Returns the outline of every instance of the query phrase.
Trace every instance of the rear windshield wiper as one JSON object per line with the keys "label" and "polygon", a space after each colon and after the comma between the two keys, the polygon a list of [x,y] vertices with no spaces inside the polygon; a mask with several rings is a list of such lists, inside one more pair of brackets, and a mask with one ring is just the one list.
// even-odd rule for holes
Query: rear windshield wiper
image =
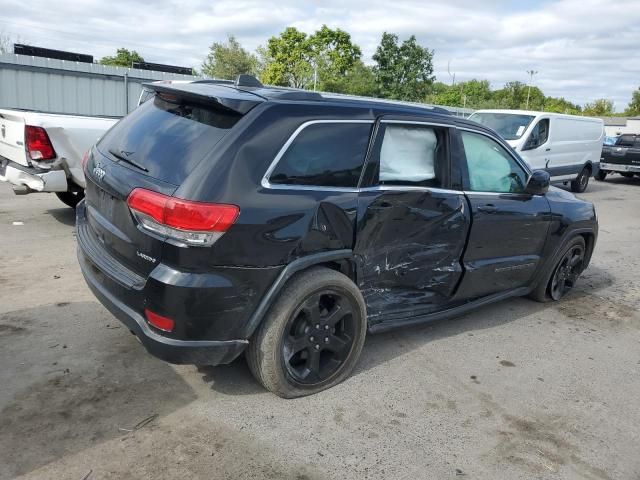
{"label": "rear windshield wiper", "polygon": [[132,160],[127,158],[109,148],[108,152],[113,156],[119,160],[129,164],[145,172],[148,172],[149,170],[143,166],[137,163]]}

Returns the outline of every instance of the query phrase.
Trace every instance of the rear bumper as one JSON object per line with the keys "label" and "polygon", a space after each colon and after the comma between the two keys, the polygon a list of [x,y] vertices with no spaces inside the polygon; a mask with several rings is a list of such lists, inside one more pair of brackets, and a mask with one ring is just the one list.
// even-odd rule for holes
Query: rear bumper
{"label": "rear bumper", "polygon": [[[242,353],[248,344],[246,329],[251,313],[257,308],[257,304],[282,269],[274,268],[212,267],[206,272],[181,271],[160,262],[156,264],[149,274],[142,276],[129,269],[109,252],[96,236],[87,217],[87,208],[84,201],[76,207],[76,219],[79,263],[86,282],[98,300],[136,335],[151,354],[171,363],[209,365],[229,363]],[[170,333],[163,332],[147,323],[144,313],[145,308],[176,321],[174,331]]]}
{"label": "rear bumper", "polygon": [[100,273],[85,257],[82,250],[78,247],[78,257],[83,275],[90,289],[100,302],[119,320],[137,336],[149,353],[165,361],[176,364],[214,365],[230,363],[244,351],[248,344],[247,340],[219,341],[195,341],[179,340],[165,337],[152,330],[141,315],[116,298],[99,280]]}
{"label": "rear bumper", "polygon": [[5,158],[0,157],[0,181],[8,182],[16,187],[21,188],[27,187],[29,189],[25,193],[29,193],[29,191],[40,192],[66,192],[69,188],[67,180],[67,176],[64,170],[44,170],[31,167],[27,167],[11,161]]}
{"label": "rear bumper", "polygon": [[636,173],[640,173],[640,165],[618,164],[614,163],[610,163],[600,162],[600,169],[613,172],[623,172]]}

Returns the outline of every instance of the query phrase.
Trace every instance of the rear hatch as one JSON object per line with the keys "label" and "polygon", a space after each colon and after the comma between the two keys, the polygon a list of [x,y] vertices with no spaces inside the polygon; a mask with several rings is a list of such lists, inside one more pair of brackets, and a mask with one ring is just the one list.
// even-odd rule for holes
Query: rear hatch
{"label": "rear hatch", "polygon": [[[179,90],[168,91],[165,86],[162,93],[158,93],[152,101],[147,101],[113,127],[94,148],[86,168],[87,185],[86,192],[87,219],[86,226],[90,239],[99,246],[99,255],[112,264],[119,264],[128,270],[123,277],[114,279],[129,287],[139,285],[160,261],[165,238],[141,228],[126,202],[133,189],[140,188],[171,196],[197,164],[213,152],[218,142],[229,133],[243,114],[228,108],[209,96],[199,97],[191,92],[184,94]],[[113,277],[117,277],[117,270],[108,269]]]}
{"label": "rear hatch", "polygon": [[19,111],[4,110],[0,110],[0,156],[24,166],[29,166],[25,145],[25,120]]}

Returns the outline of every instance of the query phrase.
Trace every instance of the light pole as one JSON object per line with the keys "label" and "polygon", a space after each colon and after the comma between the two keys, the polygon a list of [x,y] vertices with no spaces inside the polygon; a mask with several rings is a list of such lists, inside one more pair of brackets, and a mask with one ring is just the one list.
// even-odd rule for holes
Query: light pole
{"label": "light pole", "polygon": [[533,80],[533,76],[537,74],[539,72],[537,71],[531,70],[527,70],[528,75],[529,73],[530,79],[528,89],[526,104],[526,110],[527,108],[528,110],[529,106],[530,93]]}
{"label": "light pole", "polygon": [[318,63],[314,62],[313,67],[314,71],[313,78],[313,90],[316,91],[317,85],[317,64]]}

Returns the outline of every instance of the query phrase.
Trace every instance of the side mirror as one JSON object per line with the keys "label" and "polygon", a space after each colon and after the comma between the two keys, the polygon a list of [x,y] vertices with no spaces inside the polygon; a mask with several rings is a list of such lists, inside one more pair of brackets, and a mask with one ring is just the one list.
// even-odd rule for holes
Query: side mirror
{"label": "side mirror", "polygon": [[544,170],[535,170],[529,178],[524,192],[533,195],[543,195],[548,192],[550,184],[550,176],[548,172]]}

